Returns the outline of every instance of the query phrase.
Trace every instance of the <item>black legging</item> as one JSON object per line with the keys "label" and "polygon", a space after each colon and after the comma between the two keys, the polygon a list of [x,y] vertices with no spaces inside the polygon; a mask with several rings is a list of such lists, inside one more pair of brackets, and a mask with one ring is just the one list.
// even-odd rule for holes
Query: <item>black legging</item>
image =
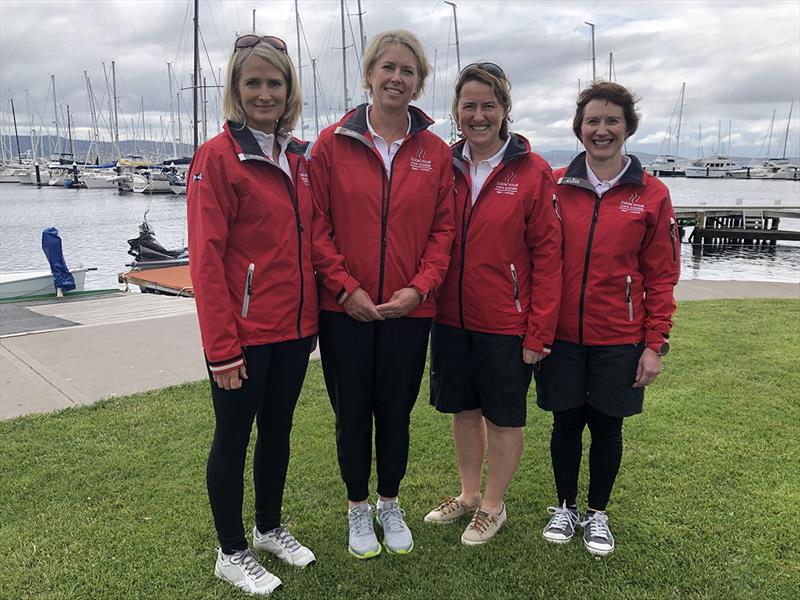
{"label": "black legging", "polygon": [[311,341],[311,337],[274,344],[244,348],[248,379],[244,381],[241,389],[227,391],[218,387],[212,380],[211,387],[216,423],[214,437],[207,465],[207,481],[208,493],[220,545],[226,554],[248,548],[242,518],[245,458],[254,418],[258,428],[254,457],[255,518],[259,531],[264,532],[280,526],[282,499],[289,458],[289,445],[293,414],[306,372]]}
{"label": "black legging", "polygon": [[582,452],[582,434],[584,427],[588,424],[591,435],[589,462],[590,478],[588,500],[588,506],[597,510],[605,510],[621,463],[623,447],[622,436],[622,428],[623,418],[609,416],[599,412],[587,403],[580,407],[568,410],[553,412],[554,420],[551,438],[551,456],[558,497],[559,507],[564,501],[569,506],[577,504],[578,478]]}

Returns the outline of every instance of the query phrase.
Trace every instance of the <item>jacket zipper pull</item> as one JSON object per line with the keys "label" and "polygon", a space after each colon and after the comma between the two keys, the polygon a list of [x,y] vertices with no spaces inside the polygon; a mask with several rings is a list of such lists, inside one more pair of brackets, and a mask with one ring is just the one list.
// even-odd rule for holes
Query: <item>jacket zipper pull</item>
{"label": "jacket zipper pull", "polygon": [[633,307],[632,303],[631,292],[632,280],[630,275],[626,275],[626,299],[628,307],[629,321],[633,321]]}
{"label": "jacket zipper pull", "polygon": [[510,269],[513,281],[513,286],[515,305],[518,312],[522,313],[522,308],[519,296],[518,278],[514,264],[510,264]]}
{"label": "jacket zipper pull", "polygon": [[246,279],[244,292],[242,305],[242,309],[241,314],[242,318],[246,318],[248,312],[250,300],[252,293],[252,281],[254,273],[255,265],[252,263],[250,263],[247,274]]}

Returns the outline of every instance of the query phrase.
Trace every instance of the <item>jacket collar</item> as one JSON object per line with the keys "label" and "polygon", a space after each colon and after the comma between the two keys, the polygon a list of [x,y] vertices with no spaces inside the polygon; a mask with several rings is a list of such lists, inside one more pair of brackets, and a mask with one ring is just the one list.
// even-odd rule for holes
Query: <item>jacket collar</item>
{"label": "jacket collar", "polygon": [[[244,125],[228,120],[222,127],[234,143],[237,155],[240,161],[255,160],[273,162],[267,157],[265,157],[255,137],[249,129]],[[291,137],[286,149],[287,154],[303,155],[309,146],[309,142],[304,142]]]}
{"label": "jacket collar", "polygon": [[[371,147],[374,147],[367,123],[367,114],[368,104],[364,103],[346,113],[335,129],[334,133],[338,135],[343,135],[354,138]],[[427,116],[423,111],[414,106],[409,106],[410,126],[408,137],[412,137],[417,133],[427,128],[435,122]]]}
{"label": "jacket collar", "polygon": [[[583,188],[595,193],[595,188],[588,180],[588,176],[586,168],[586,153],[584,150],[574,158],[568,166],[564,174],[558,181],[558,185],[570,185]],[[644,184],[644,170],[638,158],[634,155],[627,155],[631,162],[626,171],[620,179],[617,185],[623,185],[628,184],[640,186]]]}
{"label": "jacket collar", "polygon": [[[510,133],[511,139],[496,170],[502,169],[507,164],[513,160],[531,152],[530,148],[530,144],[527,139],[520,135],[515,133]],[[451,147],[453,155],[453,166],[466,176],[469,174],[469,168],[463,154],[465,139],[461,139]]]}

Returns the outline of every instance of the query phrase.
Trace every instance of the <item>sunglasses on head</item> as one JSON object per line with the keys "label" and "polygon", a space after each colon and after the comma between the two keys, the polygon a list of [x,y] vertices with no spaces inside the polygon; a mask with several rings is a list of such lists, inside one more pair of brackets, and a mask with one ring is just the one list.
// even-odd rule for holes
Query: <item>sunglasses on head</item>
{"label": "sunglasses on head", "polygon": [[284,53],[284,54],[288,54],[286,43],[281,39],[275,36],[260,36],[252,34],[247,34],[237,38],[234,45],[235,50],[254,47],[262,41],[275,49]]}
{"label": "sunglasses on head", "polygon": [[499,65],[491,62],[481,62],[479,63],[472,63],[463,68],[459,76],[463,76],[467,72],[471,70],[482,70],[497,78],[505,79],[505,73]]}

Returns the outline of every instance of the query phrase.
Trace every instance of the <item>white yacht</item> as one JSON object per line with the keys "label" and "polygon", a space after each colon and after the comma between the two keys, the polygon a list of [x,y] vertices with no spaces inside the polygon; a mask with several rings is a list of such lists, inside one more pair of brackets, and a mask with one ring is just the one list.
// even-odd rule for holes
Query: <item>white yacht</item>
{"label": "white yacht", "polygon": [[692,161],[686,166],[685,172],[687,178],[726,178],[730,172],[742,168],[739,164],[729,156],[724,154],[714,154],[712,156]]}
{"label": "white yacht", "polygon": [[674,155],[660,155],[649,164],[646,168],[649,173],[657,177],[682,177],[686,175],[686,168],[685,163],[680,161]]}

